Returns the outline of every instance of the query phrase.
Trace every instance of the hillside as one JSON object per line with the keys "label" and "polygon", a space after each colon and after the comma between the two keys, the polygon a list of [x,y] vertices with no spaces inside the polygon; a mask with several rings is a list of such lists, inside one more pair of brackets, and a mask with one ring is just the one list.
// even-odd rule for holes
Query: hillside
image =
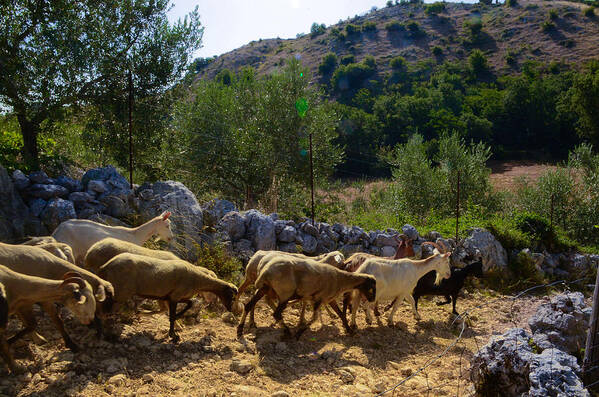
{"label": "hillside", "polygon": [[[354,55],[357,61],[370,54],[376,59],[379,74],[389,71],[389,59],[401,55],[410,63],[436,58],[436,62],[465,59],[473,48],[479,48],[485,52],[492,70],[498,74],[508,74],[519,69],[525,60],[535,60],[547,65],[551,61],[579,64],[586,60],[599,56],[599,18],[584,16],[586,5],[564,1],[548,1],[528,0],[519,2],[517,6],[445,3],[445,10],[435,15],[425,13],[426,5],[404,3],[376,10],[329,27],[321,34],[314,36],[309,33],[296,39],[268,39],[256,41],[220,56],[199,71],[197,78],[213,78],[220,70],[227,69],[234,71],[243,66],[252,66],[261,74],[269,73],[284,63],[290,56],[300,56],[303,64],[315,75],[323,56],[329,52],[334,52],[337,56]],[[394,20],[405,26],[412,21],[417,22],[424,34],[415,35],[409,29],[389,30],[385,26]],[[482,31],[476,40],[470,40],[467,31],[468,22],[479,17],[482,23]],[[346,35],[346,26],[352,24],[360,26],[367,22],[373,22],[377,27],[365,31]],[[442,53],[437,56],[433,55],[433,47],[439,47]],[[552,21],[554,26],[542,27],[546,21]],[[549,14],[552,9],[556,11],[554,19],[550,19]],[[507,62],[508,53],[515,62]],[[342,33],[342,37],[335,33],[336,28]]]}

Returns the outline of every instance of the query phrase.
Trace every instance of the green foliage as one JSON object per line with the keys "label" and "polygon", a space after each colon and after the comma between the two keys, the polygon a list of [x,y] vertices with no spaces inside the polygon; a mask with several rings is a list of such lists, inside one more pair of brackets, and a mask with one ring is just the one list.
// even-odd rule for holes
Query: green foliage
{"label": "green foliage", "polygon": [[375,32],[377,29],[376,23],[371,21],[370,21],[362,24],[362,31],[365,32]]}
{"label": "green foliage", "polygon": [[506,6],[511,7],[516,7],[518,5],[518,1],[516,0],[506,0],[505,3]]}
{"label": "green foliage", "polygon": [[231,82],[232,84],[234,78],[234,74],[228,69],[223,69],[217,73],[214,80],[224,85],[231,85]]}
{"label": "green foliage", "polygon": [[519,252],[515,260],[510,261],[508,265],[515,280],[518,280],[520,285],[524,285],[525,286],[543,284],[543,279],[536,267],[532,258],[524,252]]}
{"label": "green foliage", "polygon": [[574,79],[573,84],[568,93],[568,95],[563,97],[562,102],[563,111],[566,112],[569,108],[575,112],[579,117],[577,131],[580,136],[588,138],[595,144],[599,144],[599,112],[596,110],[599,109],[599,69],[594,69],[590,68],[586,73],[577,74]]}
{"label": "green foliage", "polygon": [[319,24],[315,22],[311,25],[310,34],[310,36],[313,38],[325,33],[326,31],[326,25],[324,24]]}
{"label": "green foliage", "polygon": [[438,57],[442,55],[443,53],[443,49],[439,46],[434,46],[431,51],[434,56]]}
{"label": "green foliage", "polygon": [[351,54],[347,54],[349,55],[343,55],[345,56],[341,57],[340,64],[343,65],[348,65],[355,62],[355,55]]}
{"label": "green foliage", "polygon": [[482,32],[483,25],[482,20],[479,18],[470,18],[464,22],[464,27],[468,35],[472,41],[474,41],[478,40],[481,30]]}
{"label": "green foliage", "polygon": [[337,66],[337,57],[335,53],[329,52],[323,58],[323,59],[318,68],[318,70],[321,75],[325,75],[329,74],[333,72]]}
{"label": "green foliage", "polygon": [[406,25],[406,27],[412,37],[420,37],[426,35],[426,32],[421,28],[420,24],[416,21],[409,21]]}
{"label": "green foliage", "polygon": [[444,2],[440,2],[438,1],[433,3],[425,5],[424,11],[426,15],[436,15],[444,11],[445,11],[446,6]]}
{"label": "green foliage", "polygon": [[334,73],[331,80],[331,84],[336,90],[343,91],[356,89],[360,87],[360,85],[376,71],[376,66],[373,57],[367,57],[360,63],[352,63],[340,66]]}
{"label": "green foliage", "polygon": [[552,31],[556,29],[556,25],[550,20],[545,20],[541,25],[541,30],[544,32],[548,32]]}
{"label": "green foliage", "polygon": [[512,52],[508,51],[505,56],[505,60],[508,65],[513,66],[517,64],[516,55]]}
{"label": "green foliage", "polygon": [[481,50],[476,49],[471,52],[468,58],[469,65],[474,75],[479,76],[489,71],[488,63],[487,58]]}
{"label": "green foliage", "polygon": [[583,12],[584,15],[589,18],[594,18],[595,16],[595,7],[587,7],[589,8],[585,8]]}
{"label": "green foliage", "polygon": [[[19,0],[0,3],[0,51],[3,55],[2,70],[3,77],[0,81],[0,106],[17,115],[24,144],[23,151],[26,160],[35,167],[38,159],[37,136],[51,130],[51,124],[65,118],[69,110],[82,103],[98,107],[90,114],[103,118],[93,123],[114,138],[105,145],[114,145],[113,149],[124,146],[121,107],[126,102],[127,72],[132,71],[137,98],[161,95],[183,77],[194,51],[200,46],[203,29],[200,24],[197,8],[183,21],[170,25],[167,16],[168,0],[129,3],[113,2],[100,5],[93,2],[34,2]],[[142,131],[147,145],[157,136],[156,131]],[[107,107],[108,98],[116,102]],[[156,123],[146,123],[146,128]]]}
{"label": "green foliage", "polygon": [[330,30],[330,33],[333,38],[342,41],[346,39],[345,34],[336,27],[332,27]]}
{"label": "green foliage", "polygon": [[558,11],[555,9],[551,9],[548,14],[549,19],[554,20],[558,19]]}
{"label": "green foliage", "polygon": [[397,21],[390,21],[385,25],[385,29],[390,32],[397,32],[405,30],[405,26],[399,22]]}
{"label": "green foliage", "polygon": [[479,3],[482,4],[487,5],[491,5],[493,0],[479,0]]}
{"label": "green foliage", "polygon": [[346,33],[348,37],[354,35],[361,33],[362,29],[361,26],[353,24],[347,24],[345,27]]}
{"label": "green foliage", "polygon": [[393,2],[392,0],[388,0],[386,3],[386,7],[391,7],[393,6]]}
{"label": "green foliage", "polygon": [[[293,58],[283,71],[258,80],[250,69],[240,71],[229,86],[213,81],[201,81],[186,101],[181,101],[175,109],[174,128],[180,134],[177,144],[171,151],[184,154],[172,160],[172,167],[178,178],[193,187],[197,191],[206,189],[221,192],[222,196],[237,202],[244,200],[246,206],[253,207],[260,202],[273,204],[274,210],[277,206],[277,197],[288,187],[281,183],[295,183],[301,185],[308,183],[309,165],[308,146],[309,134],[313,135],[314,172],[317,181],[327,177],[341,158],[341,149],[332,142],[336,136],[336,115],[332,106],[321,102],[315,89],[309,86],[307,71]],[[302,97],[310,105],[305,117],[299,117],[294,104]],[[202,169],[201,174],[192,170]]]}
{"label": "green foliage", "polygon": [[240,260],[230,255],[221,243],[213,244],[203,243],[205,244],[196,244],[198,258],[195,263],[197,265],[208,269],[214,272],[221,279],[229,282],[236,283],[243,268]]}

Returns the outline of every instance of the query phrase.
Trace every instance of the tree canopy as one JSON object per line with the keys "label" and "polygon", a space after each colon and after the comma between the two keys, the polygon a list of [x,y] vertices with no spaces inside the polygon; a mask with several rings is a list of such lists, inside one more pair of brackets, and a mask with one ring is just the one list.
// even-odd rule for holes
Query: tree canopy
{"label": "tree canopy", "polygon": [[23,152],[25,159],[36,164],[38,155],[37,136],[62,116],[68,108],[96,104],[105,105],[108,98],[115,98],[122,92],[127,80],[127,71],[131,71],[136,91],[145,95],[161,93],[181,77],[190,61],[191,54],[200,46],[203,29],[200,23],[197,8],[184,19],[170,26],[166,16],[169,0],[104,0],[76,1],[8,0],[0,3],[0,67],[0,104],[16,115],[24,142]]}

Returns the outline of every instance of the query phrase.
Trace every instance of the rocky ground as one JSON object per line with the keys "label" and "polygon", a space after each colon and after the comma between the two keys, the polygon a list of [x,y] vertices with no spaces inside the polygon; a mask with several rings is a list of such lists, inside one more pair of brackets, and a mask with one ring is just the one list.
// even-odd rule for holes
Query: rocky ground
{"label": "rocky ground", "polygon": [[[174,345],[167,339],[168,321],[164,314],[125,317],[120,341],[116,343],[99,342],[91,330],[67,320],[67,329],[82,344],[82,352],[74,354],[64,348],[62,342],[45,317],[41,322],[41,332],[50,342],[42,345],[30,344],[36,361],[32,362],[23,346],[16,348],[17,361],[28,368],[29,373],[19,376],[8,375],[4,367],[0,367],[0,395],[35,396],[140,396],[144,395],[245,396],[335,396],[372,395],[385,390],[416,371],[454,342],[462,326],[453,325],[449,306],[436,306],[435,299],[421,299],[420,310],[423,320],[417,323],[405,303],[397,314],[394,328],[383,325],[368,326],[361,311],[358,317],[359,330],[355,337],[346,335],[338,320],[333,321],[324,313],[326,326],[313,325],[298,341],[281,341],[281,330],[272,328],[271,310],[260,302],[255,316],[259,327],[246,333],[242,341],[237,340],[231,317],[217,309],[204,308],[184,321],[180,344]],[[397,388],[396,395],[409,396],[444,395],[472,395],[473,391],[468,375],[469,362],[473,354],[493,336],[515,326],[528,327],[526,322],[540,303],[549,299],[541,297],[524,297],[514,303],[505,297],[485,290],[475,290],[458,301],[458,310],[471,313],[463,339],[438,361]],[[297,307],[286,310],[285,317],[288,322],[297,321]],[[13,319],[9,330],[19,325]]]}

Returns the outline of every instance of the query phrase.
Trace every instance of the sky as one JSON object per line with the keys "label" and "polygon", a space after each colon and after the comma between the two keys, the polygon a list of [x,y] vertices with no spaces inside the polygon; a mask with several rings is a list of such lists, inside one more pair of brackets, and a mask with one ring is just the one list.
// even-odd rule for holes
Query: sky
{"label": "sky", "polygon": [[210,57],[228,52],[254,40],[272,38],[295,38],[298,33],[308,33],[313,22],[323,23],[328,26],[336,23],[342,19],[367,12],[374,6],[381,8],[385,6],[387,0],[227,0],[173,0],[174,7],[168,13],[169,20],[173,22],[189,13],[197,4],[202,24],[205,28],[202,43],[203,47],[195,53],[195,57]]}

